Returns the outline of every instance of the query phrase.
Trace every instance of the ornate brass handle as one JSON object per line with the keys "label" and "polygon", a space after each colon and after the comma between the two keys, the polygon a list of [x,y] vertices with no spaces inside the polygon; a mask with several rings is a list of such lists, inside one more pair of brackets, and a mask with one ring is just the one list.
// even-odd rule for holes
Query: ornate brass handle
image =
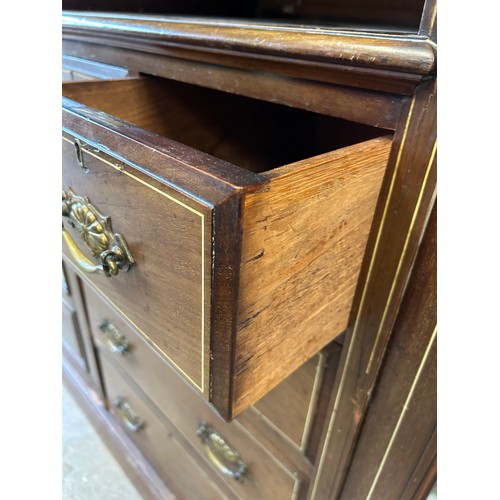
{"label": "ornate brass handle", "polygon": [[204,446],[205,451],[208,458],[215,467],[222,473],[231,477],[238,481],[242,482],[248,473],[247,467],[237,452],[231,448],[221,435],[205,423],[201,423],[197,431],[197,435],[199,436]]}
{"label": "ornate brass handle", "polygon": [[97,209],[92,205],[87,197],[81,197],[77,195],[70,188],[62,192],[62,215],[66,217],[70,225],[78,230],[87,246],[99,261],[98,265],[92,262],[81,251],[70,234],[63,226],[62,231],[63,237],[72,257],[81,269],[88,273],[102,272],[107,276],[115,276],[120,271],[127,271],[131,265],[135,262],[123,237],[117,233],[113,233],[110,218],[99,213]]}
{"label": "ornate brass handle", "polygon": [[124,356],[128,354],[129,345],[128,342],[122,333],[112,323],[105,319],[98,326],[105,336],[106,342],[110,350],[113,352]]}
{"label": "ornate brass handle", "polygon": [[123,398],[118,398],[113,404],[116,409],[121,419],[127,428],[134,432],[138,432],[144,425],[142,420],[132,408],[127,400]]}

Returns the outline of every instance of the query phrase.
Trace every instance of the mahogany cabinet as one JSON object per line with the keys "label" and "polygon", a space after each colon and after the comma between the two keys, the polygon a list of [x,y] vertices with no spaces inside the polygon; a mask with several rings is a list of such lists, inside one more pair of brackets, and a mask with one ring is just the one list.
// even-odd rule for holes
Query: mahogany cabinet
{"label": "mahogany cabinet", "polygon": [[[428,222],[436,197],[435,7],[432,2],[386,5],[389,14],[373,7],[353,22],[355,7],[343,2],[307,2],[293,8],[284,2],[264,1],[235,8],[228,3],[192,4],[164,6],[164,11],[138,14],[130,7],[100,14],[90,4],[65,6],[79,11],[63,10],[62,214],[63,218],[63,378],[145,498],[325,499],[334,498],[425,498],[435,482],[435,359],[428,349],[435,337],[435,280],[423,280],[418,273],[433,273],[435,218]],[[403,411],[414,392],[421,410]],[[410,419],[420,420],[420,433],[407,431]],[[395,346],[406,346],[408,357],[395,354]],[[421,384],[423,368],[431,374]]]}

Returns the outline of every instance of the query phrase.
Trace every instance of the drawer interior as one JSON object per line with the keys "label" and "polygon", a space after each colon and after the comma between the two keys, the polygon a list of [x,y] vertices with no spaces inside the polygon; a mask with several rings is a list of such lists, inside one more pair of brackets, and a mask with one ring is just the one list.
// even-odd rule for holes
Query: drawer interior
{"label": "drawer interior", "polygon": [[65,83],[63,87],[63,95],[80,103],[107,113],[139,127],[164,136],[251,171],[258,173],[387,134],[386,130],[281,105],[175,81],[150,76],[118,80]]}

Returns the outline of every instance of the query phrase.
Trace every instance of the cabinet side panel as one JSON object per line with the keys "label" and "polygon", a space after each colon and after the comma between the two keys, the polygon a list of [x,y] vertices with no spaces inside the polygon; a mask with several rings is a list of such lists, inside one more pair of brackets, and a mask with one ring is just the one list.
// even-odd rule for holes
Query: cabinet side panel
{"label": "cabinet side panel", "polygon": [[245,195],[243,212],[243,234],[234,379],[234,416],[246,409],[311,357],[346,328],[355,287],[391,143],[389,138],[383,137],[323,155],[281,169],[281,175],[274,175],[265,190]]}
{"label": "cabinet side panel", "polygon": [[436,454],[437,370],[436,357],[437,325],[437,212],[435,203],[413,271],[387,348],[383,366],[354,451],[352,460],[340,498],[344,499],[359,498],[378,498],[393,499],[414,498],[413,493],[424,480]]}

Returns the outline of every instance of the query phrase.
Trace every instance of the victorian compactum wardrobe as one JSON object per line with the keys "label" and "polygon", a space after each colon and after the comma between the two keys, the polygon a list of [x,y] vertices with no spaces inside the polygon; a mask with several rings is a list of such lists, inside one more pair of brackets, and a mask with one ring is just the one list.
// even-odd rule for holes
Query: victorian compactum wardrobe
{"label": "victorian compactum wardrobe", "polygon": [[63,83],[62,88],[63,380],[145,499],[425,499],[436,482],[436,11],[434,1],[365,0],[268,0],[237,2],[63,2]]}

